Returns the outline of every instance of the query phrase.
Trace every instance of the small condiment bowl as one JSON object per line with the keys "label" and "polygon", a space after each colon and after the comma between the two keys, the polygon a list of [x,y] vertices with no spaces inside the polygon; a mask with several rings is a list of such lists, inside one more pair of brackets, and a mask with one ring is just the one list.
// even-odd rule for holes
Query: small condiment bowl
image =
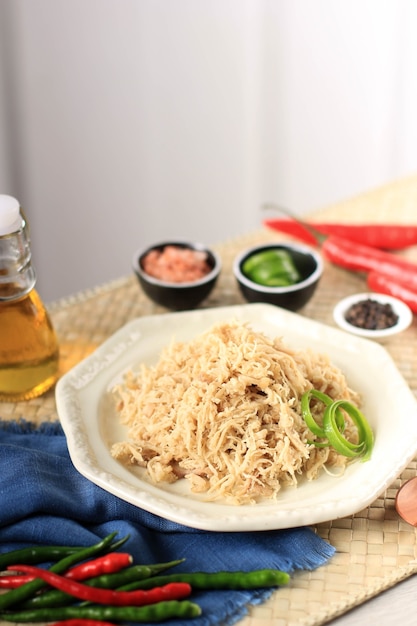
{"label": "small condiment bowl", "polygon": [[[219,255],[214,251],[199,243],[194,243],[183,241],[165,241],[136,251],[133,256],[132,263],[133,270],[143,290],[148,297],[157,304],[172,310],[185,310],[195,308],[206,299],[214,287],[220,273],[222,265]],[[207,263],[210,269],[203,277],[192,281],[184,282],[170,282],[153,277],[144,270],[143,261],[147,254],[152,251],[162,252],[167,246],[171,246],[182,249],[187,249],[205,253]]]}
{"label": "small condiment bowl", "polygon": [[[275,305],[291,311],[296,311],[304,307],[314,294],[323,272],[323,263],[320,254],[311,247],[295,243],[278,243],[274,242],[251,247],[241,252],[234,260],[233,271],[241,292],[248,302],[261,302]],[[255,254],[271,250],[284,250],[289,254],[301,277],[300,281],[294,284],[286,286],[265,286],[250,279],[243,271],[243,266],[246,260]]]}
{"label": "small condiment bowl", "polygon": [[[335,307],[333,311],[333,317],[335,322],[341,329],[357,336],[382,342],[404,331],[411,325],[413,318],[412,312],[406,304],[398,299],[391,296],[374,292],[365,292],[349,296],[341,300]],[[364,328],[355,325],[349,322],[346,317],[350,309],[355,305],[364,303],[369,300],[391,307],[392,312],[397,316],[396,322],[392,325],[386,328],[374,329]]]}

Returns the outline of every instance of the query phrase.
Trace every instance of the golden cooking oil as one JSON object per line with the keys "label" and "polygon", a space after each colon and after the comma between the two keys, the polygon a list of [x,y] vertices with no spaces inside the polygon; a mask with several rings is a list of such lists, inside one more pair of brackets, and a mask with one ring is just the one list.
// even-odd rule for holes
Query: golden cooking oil
{"label": "golden cooking oil", "polygon": [[47,312],[36,290],[32,289],[29,293],[17,299],[0,303],[0,401],[16,401],[29,399],[43,394],[56,382],[59,362],[59,350],[56,335]]}
{"label": "golden cooking oil", "polygon": [[0,401],[20,401],[36,397],[50,389],[57,380],[59,364],[59,348],[57,338],[48,313],[39,295],[34,287],[36,281],[35,274],[31,261],[31,255],[26,220],[22,215],[18,202],[9,196],[0,195]]}

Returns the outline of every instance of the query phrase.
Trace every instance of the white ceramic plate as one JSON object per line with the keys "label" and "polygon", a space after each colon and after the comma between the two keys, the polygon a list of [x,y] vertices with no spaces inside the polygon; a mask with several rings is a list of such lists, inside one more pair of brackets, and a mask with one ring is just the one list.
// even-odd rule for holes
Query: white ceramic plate
{"label": "white ceramic plate", "polygon": [[[195,528],[214,531],[259,531],[309,525],[354,514],[369,505],[393,482],[417,452],[417,402],[387,351],[377,343],[357,337],[265,303],[207,309],[138,318],[120,329],[91,355],[60,379],[56,391],[58,413],[65,432],[72,461],[80,473],[109,492],[143,509],[170,520]],[[141,362],[148,364],[156,362],[163,347],[173,339],[187,341],[216,323],[233,319],[249,322],[253,328],[272,336],[282,336],[289,346],[300,349],[308,348],[327,353],[333,362],[343,370],[351,387],[360,392],[364,399],[363,410],[375,432],[375,445],[371,460],[364,463],[357,461],[350,465],[342,477],[332,477],[323,472],[317,480],[281,490],[277,500],[241,506],[205,502],[189,490],[188,481],[182,479],[174,484],[150,484],[144,469],[128,468],[112,458],[110,452],[111,444],[124,438],[125,429],[119,425],[110,391],[126,370],[135,367]]]}

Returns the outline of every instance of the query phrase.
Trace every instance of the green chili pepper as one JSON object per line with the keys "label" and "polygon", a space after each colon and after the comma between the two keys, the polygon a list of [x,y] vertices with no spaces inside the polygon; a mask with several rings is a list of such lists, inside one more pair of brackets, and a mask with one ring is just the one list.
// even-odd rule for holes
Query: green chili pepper
{"label": "green chili pepper", "polygon": [[290,579],[289,575],[285,572],[273,569],[264,569],[246,572],[240,571],[232,571],[234,572],[223,571],[212,573],[204,572],[182,573],[158,576],[148,579],[131,583],[122,587],[119,590],[129,591],[137,588],[146,589],[156,585],[158,586],[174,582],[184,582],[189,583],[194,590],[225,589],[233,590],[253,589],[267,587],[275,587],[282,586],[288,583]]}
{"label": "green chili pepper", "polygon": [[[159,564],[145,565],[135,565],[127,568],[119,572],[110,574],[97,576],[84,581],[85,584],[96,587],[110,589],[116,589],[132,582],[150,578],[158,573],[175,566],[184,561],[184,559]],[[34,608],[58,607],[65,606],[73,602],[72,596],[59,590],[51,589],[33,597],[21,605],[25,609]]]}
{"label": "green chili pepper", "polygon": [[[89,547],[81,549],[74,553],[66,556],[51,566],[50,571],[60,574],[64,572],[74,564],[96,555],[111,545],[113,540],[117,533],[115,532],[109,535],[99,542]],[[42,579],[36,579],[17,588],[0,595],[0,610],[3,610],[18,603],[22,603],[32,596],[46,584]]]}
{"label": "green chili pepper", "polygon": [[301,276],[290,254],[284,249],[275,248],[259,252],[248,257],[244,262],[242,266],[242,272],[251,280],[264,286],[287,286],[295,284],[301,280]]}
{"label": "green chili pepper", "polygon": [[[36,564],[55,562],[65,557],[76,553],[86,548],[83,546],[74,546],[38,545],[11,551],[6,553],[0,554],[0,570],[4,570],[10,565],[15,563]],[[117,550],[128,540],[128,536],[126,536],[116,542],[111,543],[109,546],[105,546],[105,552],[111,552]]]}
{"label": "green chili pepper", "polygon": [[0,555],[0,570],[5,570],[7,566],[17,562],[31,564],[39,564],[57,560],[75,553],[79,551],[81,547],[69,546],[34,546],[32,547],[24,548],[5,553]]}
{"label": "green chili pepper", "polygon": [[140,607],[118,607],[102,605],[80,606],[71,606],[65,607],[0,613],[0,619],[5,621],[27,623],[59,621],[69,619],[91,619],[103,621],[126,621],[139,623],[144,622],[157,622],[173,618],[193,618],[201,615],[201,608],[196,604],[187,600],[178,601],[172,600],[159,602],[152,605]]}

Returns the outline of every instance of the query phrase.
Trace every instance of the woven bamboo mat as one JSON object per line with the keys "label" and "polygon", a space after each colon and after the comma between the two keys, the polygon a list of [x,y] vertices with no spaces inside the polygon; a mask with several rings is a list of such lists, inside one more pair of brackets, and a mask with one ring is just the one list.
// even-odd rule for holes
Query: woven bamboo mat
{"label": "woven bamboo mat", "polygon": [[[417,572],[417,551],[416,530],[398,518],[394,506],[395,494],[403,482],[417,474],[416,458],[384,493],[368,508],[352,516],[318,525],[316,532],[335,546],[337,552],[329,563],[313,572],[296,573],[288,586],[279,590],[263,605],[250,608],[249,616],[241,621],[242,626],[317,626],[325,623]],[[125,323],[137,317],[166,311],[151,303],[141,291],[134,277],[128,276],[116,281],[52,304],[49,308],[60,341],[62,374],[87,355]],[[417,176],[366,193],[315,213],[315,218],[337,221],[417,223]],[[332,309],[339,299],[352,293],[366,290],[364,278],[326,264],[323,278],[313,298],[300,314],[333,326]],[[285,239],[278,234],[260,227],[260,231],[215,246],[222,258],[224,268],[218,284],[204,306],[210,307],[243,303],[231,272],[233,258],[244,247],[260,242]],[[417,394],[417,326],[415,320],[411,328],[385,345],[413,392]],[[23,403],[0,403],[0,418],[5,419],[23,418],[37,422],[57,420],[54,392],[50,391],[42,397]],[[417,260],[417,246],[404,253],[407,257]]]}

